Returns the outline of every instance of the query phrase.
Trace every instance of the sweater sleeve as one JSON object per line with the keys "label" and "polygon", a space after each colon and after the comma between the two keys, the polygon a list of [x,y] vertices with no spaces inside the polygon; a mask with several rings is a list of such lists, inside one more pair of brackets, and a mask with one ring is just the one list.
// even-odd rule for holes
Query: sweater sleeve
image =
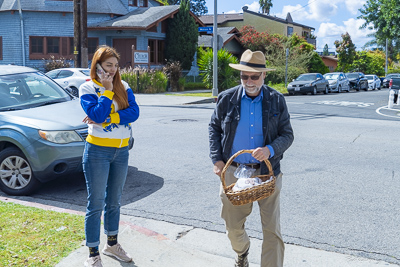
{"label": "sweater sleeve", "polygon": [[97,123],[103,123],[109,115],[111,111],[112,99],[114,93],[110,91],[105,91],[104,94],[99,97],[97,95],[95,89],[90,82],[88,82],[81,85],[79,89],[80,97],[80,102],[83,109],[90,119]]}
{"label": "sweater sleeve", "polygon": [[139,116],[139,108],[135,100],[135,97],[130,87],[127,89],[128,101],[129,105],[126,109],[120,110],[118,112],[120,121],[119,122],[120,124],[124,124],[133,122],[137,120]]}

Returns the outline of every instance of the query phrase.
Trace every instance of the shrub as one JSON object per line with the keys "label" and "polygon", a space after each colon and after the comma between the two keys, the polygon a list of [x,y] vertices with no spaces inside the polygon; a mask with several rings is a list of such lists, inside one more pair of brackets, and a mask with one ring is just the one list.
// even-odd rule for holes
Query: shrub
{"label": "shrub", "polygon": [[180,62],[176,61],[169,61],[171,62],[167,62],[163,69],[164,74],[168,77],[170,83],[170,87],[172,91],[178,91],[183,90],[183,87],[180,87],[180,83],[182,83],[182,81],[180,81],[182,69]]}
{"label": "shrub", "polygon": [[52,55],[51,54],[50,59],[43,59],[44,63],[44,68],[46,73],[47,72],[55,69],[62,68],[66,68],[71,67],[71,66],[70,62],[66,59],[62,57],[57,59]]}
{"label": "shrub", "polygon": [[[240,83],[239,72],[230,67],[229,63],[238,64],[238,59],[231,54],[225,49],[220,49],[217,54],[218,62],[217,69],[218,67],[218,89],[219,93]],[[206,49],[204,52],[200,53],[198,62],[200,70],[204,70],[203,77],[203,81],[207,88],[212,88],[213,84],[213,49]]]}
{"label": "shrub", "polygon": [[127,82],[133,91],[137,93],[158,93],[166,91],[167,81],[168,81],[167,77],[161,70],[149,69],[138,67],[133,68],[129,67],[129,68],[120,69],[121,79]]}
{"label": "shrub", "polygon": [[206,85],[202,82],[186,82],[184,86],[184,89],[187,90],[204,89],[206,88]]}

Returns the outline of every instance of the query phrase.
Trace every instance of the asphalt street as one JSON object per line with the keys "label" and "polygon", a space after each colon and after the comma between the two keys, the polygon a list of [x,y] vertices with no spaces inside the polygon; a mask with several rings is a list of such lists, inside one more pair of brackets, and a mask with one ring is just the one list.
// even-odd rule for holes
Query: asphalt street
{"label": "asphalt street", "polygon": [[[392,117],[379,114],[378,109],[387,104],[387,90],[308,96],[291,96],[286,98],[296,139],[282,160],[283,186],[281,197],[281,218],[283,238],[286,243],[400,264],[400,243],[399,234],[400,216],[399,183],[400,159],[397,141],[400,128],[398,114],[394,111]],[[219,217],[220,203],[218,195],[220,179],[212,173],[212,164],[208,157],[208,123],[215,104],[174,105],[169,103],[141,105],[141,117],[134,125],[135,146],[131,152],[128,177],[122,200],[122,214],[194,227],[224,233],[223,220]],[[37,202],[56,201],[83,211],[86,203],[85,183],[82,176],[63,178],[46,184],[33,196]],[[250,235],[258,240],[262,237],[257,205],[254,205],[254,210],[246,223]]]}

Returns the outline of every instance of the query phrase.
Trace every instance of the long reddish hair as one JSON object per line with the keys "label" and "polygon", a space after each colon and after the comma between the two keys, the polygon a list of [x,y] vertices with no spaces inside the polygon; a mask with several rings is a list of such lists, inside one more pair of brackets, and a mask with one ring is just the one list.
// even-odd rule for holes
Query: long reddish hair
{"label": "long reddish hair", "polygon": [[[108,58],[113,57],[117,58],[118,62],[120,60],[120,56],[114,48],[104,45],[101,46],[99,46],[94,55],[92,60],[90,74],[92,80],[96,80],[100,82],[100,80],[96,72],[96,64],[98,63],[100,64],[108,59]],[[121,78],[118,67],[113,79],[113,90],[114,94],[113,98],[117,103],[120,110],[125,109],[129,106],[127,93],[125,88],[121,80]]]}

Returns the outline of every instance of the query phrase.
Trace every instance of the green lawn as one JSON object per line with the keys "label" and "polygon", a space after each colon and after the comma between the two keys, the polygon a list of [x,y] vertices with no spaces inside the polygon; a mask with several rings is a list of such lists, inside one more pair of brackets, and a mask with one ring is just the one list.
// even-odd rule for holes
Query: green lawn
{"label": "green lawn", "polygon": [[79,248],[84,238],[84,216],[70,214],[44,210],[0,201],[0,266],[4,267],[13,266],[34,266],[47,267],[54,266],[74,250]]}

